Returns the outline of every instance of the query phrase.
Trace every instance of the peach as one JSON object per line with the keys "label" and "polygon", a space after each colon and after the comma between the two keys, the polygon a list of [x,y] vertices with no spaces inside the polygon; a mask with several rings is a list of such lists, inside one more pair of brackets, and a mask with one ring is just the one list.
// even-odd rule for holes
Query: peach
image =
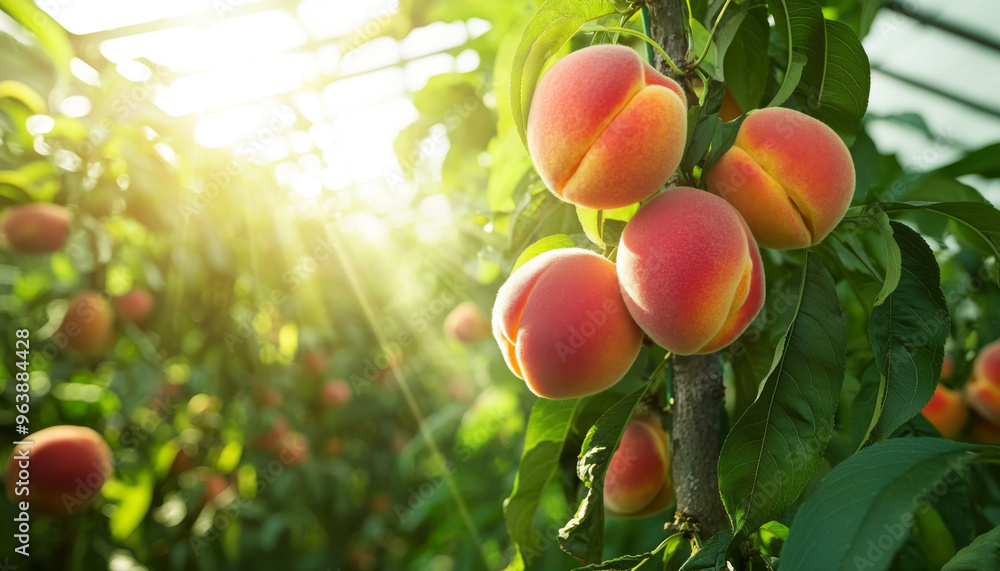
{"label": "peach", "polygon": [[450,338],[460,342],[468,344],[477,343],[487,338],[490,333],[490,325],[477,305],[469,300],[455,307],[446,317],[443,328],[446,335]]}
{"label": "peach", "polygon": [[514,271],[498,292],[493,312],[493,332],[509,368],[538,396],[551,399],[576,398],[603,391],[618,382],[628,370],[638,354],[643,339],[642,332],[626,310],[617,282],[614,264],[597,254],[577,247],[544,252]]}
{"label": "peach", "polygon": [[111,347],[113,331],[113,313],[111,307],[105,299],[97,292],[88,290],[80,293],[70,299],[67,312],[56,335],[56,340],[72,350],[84,354],[98,354],[106,351]]}
{"label": "peach", "polygon": [[993,424],[1000,424],[1000,341],[996,341],[982,348],[974,363],[972,376],[966,387],[967,396],[970,406],[980,415],[989,422]]}
{"label": "peach", "polygon": [[682,187],[666,191],[644,205],[627,225],[621,237],[617,261],[617,271],[625,303],[636,322],[657,343],[676,354],[687,355],[713,352],[731,343],[747,328],[762,307],[764,299],[764,274],[758,249],[750,231],[740,214],[724,200],[712,194],[695,189]]}
{"label": "peach", "polygon": [[259,448],[267,450],[273,450],[280,447],[283,440],[289,432],[289,427],[287,422],[284,417],[279,416],[272,421],[268,430],[258,437],[256,443]]}
{"label": "peach", "polygon": [[[31,510],[52,515],[64,516],[75,513],[95,499],[104,483],[114,473],[111,451],[102,437],[91,428],[68,425],[60,425],[46,428],[25,437],[24,441],[34,444],[17,444],[8,462],[6,472],[6,491],[9,498],[14,502],[28,501]],[[26,486],[18,482],[27,482]]]}
{"label": "peach", "polygon": [[113,301],[114,308],[118,315],[125,320],[138,324],[143,322],[147,318],[151,311],[153,306],[153,299],[152,295],[148,290],[141,288],[134,288],[122,296],[115,298]]}
{"label": "peach", "polygon": [[939,384],[936,388],[934,394],[928,404],[923,408],[922,413],[937,429],[943,437],[953,439],[960,435],[969,420],[969,414],[960,392],[949,389]]}
{"label": "peach", "polygon": [[1000,426],[989,422],[981,418],[977,418],[973,426],[971,437],[973,441],[979,444],[994,445],[1000,445]]}
{"label": "peach", "polygon": [[285,434],[280,441],[276,451],[278,460],[283,464],[292,467],[302,466],[310,458],[310,444],[307,438],[299,432],[292,431]]}
{"label": "peach", "polygon": [[736,101],[731,91],[727,89],[724,96],[721,107],[718,114],[721,119],[726,122],[732,121],[741,116],[743,112]]}
{"label": "peach", "polygon": [[9,207],[5,213],[0,231],[9,249],[20,254],[45,254],[60,250],[66,242],[70,228],[70,212],[63,206],[45,203],[33,203],[25,205]]}
{"label": "peach", "polygon": [[626,206],[647,198],[662,187],[681,162],[687,133],[687,102],[681,86],[650,67],[630,48],[619,45],[598,45],[576,51],[556,62],[540,80],[534,93],[527,121],[527,142],[530,155],[538,173],[552,192],[565,201],[588,208],[609,209]]}
{"label": "peach", "polygon": [[318,350],[312,350],[302,353],[301,362],[304,372],[309,375],[316,376],[321,375],[326,369],[328,362],[328,358],[326,354]]}
{"label": "peach", "polygon": [[328,408],[338,408],[348,403],[351,396],[351,389],[347,382],[342,380],[337,379],[328,381],[324,384],[320,398],[323,405]]}
{"label": "peach", "polygon": [[262,407],[281,407],[284,401],[282,392],[271,386],[264,384],[257,384],[251,390],[251,397],[255,404]]}
{"label": "peach", "polygon": [[751,112],[741,125],[734,143],[709,171],[706,179],[708,190],[726,199],[742,214],[760,246],[778,249],[804,248],[821,242],[842,219],[852,199],[855,183],[855,171],[849,151],[834,131],[820,121],[797,111],[781,108],[768,108]]}
{"label": "peach", "polygon": [[644,416],[637,416],[629,421],[609,464],[604,483],[604,506],[609,515],[621,517],[637,517],[649,515],[663,510],[674,501],[669,466],[669,437],[657,419]]}

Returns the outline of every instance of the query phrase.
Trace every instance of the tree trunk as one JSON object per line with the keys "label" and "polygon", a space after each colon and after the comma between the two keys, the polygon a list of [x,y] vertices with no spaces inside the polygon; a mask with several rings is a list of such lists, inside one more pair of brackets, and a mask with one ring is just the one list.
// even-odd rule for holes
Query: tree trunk
{"label": "tree trunk", "polygon": [[[674,357],[673,395],[673,426],[671,436],[671,472],[676,493],[678,514],[675,523],[696,525],[703,540],[730,525],[722,503],[718,485],[719,419],[725,396],[722,377],[722,367],[718,354]],[[677,66],[681,67],[687,56],[688,46],[684,24],[684,0],[649,0],[651,38],[661,45]],[[669,77],[679,80],[657,51],[656,68]]]}

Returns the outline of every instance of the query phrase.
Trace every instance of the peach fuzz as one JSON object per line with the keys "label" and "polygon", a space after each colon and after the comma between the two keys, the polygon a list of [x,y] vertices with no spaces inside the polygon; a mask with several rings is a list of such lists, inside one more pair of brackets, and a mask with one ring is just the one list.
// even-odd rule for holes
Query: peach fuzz
{"label": "peach fuzz", "polygon": [[625,228],[619,245],[617,271],[626,306],[637,323],[654,341],[672,352],[683,355],[709,353],[727,346],[743,332],[761,309],[764,299],[764,274],[758,249],[749,229],[739,213],[720,197],[695,189],[682,187],[666,191],[643,206]]}
{"label": "peach fuzz", "polygon": [[70,212],[63,206],[45,203],[34,203],[26,205],[9,207],[4,214],[0,231],[8,248],[15,252],[23,254],[46,254],[61,250],[68,236],[70,228]]}
{"label": "peach fuzz", "polygon": [[613,263],[595,253],[576,247],[544,252],[514,271],[498,292],[493,312],[493,332],[511,372],[524,380],[533,394],[550,399],[575,398],[603,391],[618,382],[628,370],[638,354],[643,338],[642,332],[630,316],[621,297]]}
{"label": "peach fuzz", "polygon": [[669,469],[669,438],[658,421],[652,418],[637,416],[629,421],[609,464],[604,483],[604,505],[609,515],[621,517],[641,517],[661,511],[673,502],[673,493]]}
{"label": "peach fuzz", "polygon": [[469,344],[476,343],[488,338],[490,331],[490,324],[476,304],[469,300],[458,305],[449,313],[445,319],[443,327],[445,334],[450,338],[459,342]]}
{"label": "peach fuzz", "polygon": [[[28,501],[32,511],[51,515],[66,516],[78,511],[95,499],[104,483],[113,473],[113,464],[111,451],[102,437],[91,428],[69,425],[62,425],[46,428],[25,437],[24,441],[34,441],[32,445],[19,444],[15,447],[6,469],[6,493],[13,502]],[[25,479],[29,480],[27,495],[15,482]],[[28,450],[27,463],[18,458],[22,450]]]}
{"label": "peach fuzz", "polygon": [[113,313],[111,307],[105,299],[97,292],[88,290],[79,293],[70,299],[66,313],[55,338],[58,343],[65,343],[66,347],[82,354],[97,354],[108,350],[112,344],[113,328]]}
{"label": "peach fuzz", "polygon": [[953,439],[961,434],[969,419],[969,414],[960,392],[949,389],[939,384],[936,388],[934,394],[928,404],[923,408],[922,413],[935,427],[943,437]]}
{"label": "peach fuzz", "polygon": [[972,378],[966,386],[966,392],[969,404],[979,415],[992,424],[1000,424],[1000,341],[996,341],[982,348],[974,363]]}
{"label": "peach fuzz", "polygon": [[142,323],[147,318],[151,311],[153,306],[153,296],[149,291],[142,288],[134,288],[125,294],[113,300],[113,305],[117,313],[122,319],[135,323]]}
{"label": "peach fuzz", "polygon": [[779,108],[768,108],[751,112],[742,124],[733,145],[709,171],[706,179],[708,190],[726,199],[742,214],[760,246],[777,249],[805,248],[823,240],[842,219],[852,199],[855,183],[855,170],[849,151],[834,131],[820,121],[794,110]]}
{"label": "peach fuzz", "polygon": [[630,48],[618,45],[599,45],[578,50],[557,61],[540,80],[534,93],[527,121],[527,142],[531,158],[539,174],[552,192],[565,201],[588,208],[607,209],[627,206],[648,197],[661,188],[680,163],[687,135],[687,99],[680,86],[648,65]]}

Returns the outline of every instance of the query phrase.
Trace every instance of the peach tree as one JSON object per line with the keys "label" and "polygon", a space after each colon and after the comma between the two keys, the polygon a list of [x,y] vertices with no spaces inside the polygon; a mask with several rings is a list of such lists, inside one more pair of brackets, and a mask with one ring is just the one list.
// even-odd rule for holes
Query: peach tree
{"label": "peach tree", "polygon": [[[483,253],[510,271],[493,308],[493,332],[508,367],[535,395],[516,481],[503,509],[516,552],[508,569],[531,568],[553,543],[591,569],[965,569],[1000,566],[997,470],[1000,352],[980,349],[1000,335],[997,313],[1000,212],[975,189],[957,180],[962,174],[996,178],[995,145],[928,172],[909,172],[893,156],[879,153],[865,129],[871,69],[861,42],[876,12],[864,2],[818,3],[814,0],[651,0],[643,2],[546,0],[532,10],[521,31],[498,51],[498,133],[490,147],[489,229],[497,238]],[[639,552],[619,552],[624,541],[604,542],[608,518],[643,518]],[[555,487],[571,512],[557,527],[540,525]],[[971,375],[967,398],[960,390]]]}

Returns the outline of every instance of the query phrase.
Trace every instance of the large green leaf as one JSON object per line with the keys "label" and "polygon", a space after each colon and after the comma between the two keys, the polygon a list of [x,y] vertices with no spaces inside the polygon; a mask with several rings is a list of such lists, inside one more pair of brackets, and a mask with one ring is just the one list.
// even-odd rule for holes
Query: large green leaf
{"label": "large green leaf", "polygon": [[886,273],[884,278],[883,285],[875,299],[874,305],[879,307],[894,292],[900,281],[902,268],[902,260],[899,246],[894,238],[894,233],[887,215],[879,209],[874,209],[867,214],[875,220],[885,249],[886,263]]}
{"label": "large green leaf", "polygon": [[933,254],[919,234],[903,224],[892,221],[893,238],[899,247],[902,260],[900,282],[884,303],[873,308],[869,324],[869,334],[879,372],[884,379],[880,414],[869,436],[870,443],[883,440],[906,421],[919,413],[933,395],[941,370],[944,354],[944,344],[950,331],[950,321],[947,304],[940,288],[940,272]]}
{"label": "large green leaf", "polygon": [[636,407],[648,389],[650,383],[644,383],[641,387],[626,396],[604,413],[590,429],[582,445],[577,467],[577,472],[587,491],[573,517],[559,532],[559,543],[563,550],[584,562],[600,561],[603,553],[604,525],[603,492],[604,479],[613,453],[617,448],[624,430]]}
{"label": "large green leaf", "polygon": [[990,531],[979,536],[968,546],[962,549],[946,564],[942,567],[941,571],[979,571],[987,569],[1000,569],[1000,527],[995,527]]}
{"label": "large green leaf", "polygon": [[602,210],[588,208],[580,206],[576,206],[576,213],[581,226],[586,236],[595,244],[600,248],[605,249],[607,245],[603,239],[603,235],[604,215]]}
{"label": "large green leaf", "polygon": [[876,205],[887,212],[931,212],[948,218],[965,225],[986,242],[1000,262],[1000,212],[992,204],[980,202],[883,202]]}
{"label": "large green leaf", "polygon": [[766,8],[762,2],[755,0],[745,8],[745,16],[737,32],[725,54],[723,66],[725,81],[741,110],[745,112],[760,107],[765,88],[770,62],[767,51],[769,28]]}
{"label": "large green leaf", "polygon": [[860,40],[852,29],[845,23],[824,19],[821,5],[813,0],[768,0],[768,5],[774,17],[776,30],[787,43],[790,54],[788,67],[791,67],[791,53],[801,53],[807,60],[797,87],[802,109],[830,126],[849,146],[860,129],[861,121],[867,109],[870,86],[870,65]]}
{"label": "large green leaf", "polygon": [[518,562],[522,558],[529,562],[535,554],[533,522],[542,494],[556,470],[565,441],[573,425],[573,421],[578,411],[579,399],[561,400],[538,399],[532,409],[526,431],[524,449],[511,495],[505,500],[503,509],[506,525],[518,550]]}
{"label": "large green leaf", "polygon": [[816,255],[809,253],[805,263],[797,308],[787,332],[779,344],[772,367],[758,397],[732,428],[722,447],[719,463],[720,492],[735,532],[751,533],[764,523],[778,516],[800,495],[821,461],[831,436],[846,366],[847,333],[843,315],[832,277]]}
{"label": "large green leaf", "polygon": [[997,159],[1000,154],[1000,143],[995,143],[976,150],[971,151],[960,159],[950,164],[940,168],[937,172],[947,177],[957,177],[970,174],[976,174],[988,178],[1000,178],[1000,163]]}
{"label": "large green leaf", "polygon": [[512,114],[522,141],[526,143],[526,124],[528,112],[535,87],[545,65],[577,31],[581,25],[593,19],[617,13],[615,4],[608,0],[546,0],[534,13],[524,30],[515,52],[510,83],[510,98]]}
{"label": "large green leaf", "polygon": [[843,571],[860,569],[883,571],[891,564],[894,554],[908,537],[915,507],[923,503],[933,504],[941,498],[934,489],[948,486],[959,479],[969,463],[977,458],[976,452],[997,456],[997,449],[934,438],[919,437],[893,439],[864,449],[836,466],[798,510],[782,552],[781,571]]}
{"label": "large green leaf", "polygon": [[556,249],[572,247],[576,246],[575,240],[569,236],[562,234],[558,234],[545,237],[535,242],[523,251],[518,257],[511,271],[514,271],[535,257],[545,252]]}

